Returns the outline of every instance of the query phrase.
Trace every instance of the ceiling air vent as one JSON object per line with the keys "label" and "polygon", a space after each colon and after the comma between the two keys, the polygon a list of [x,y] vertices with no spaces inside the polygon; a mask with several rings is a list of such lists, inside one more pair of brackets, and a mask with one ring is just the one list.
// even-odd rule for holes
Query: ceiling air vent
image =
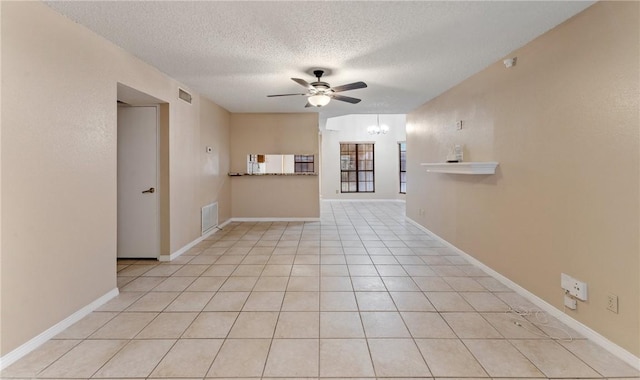
{"label": "ceiling air vent", "polygon": [[185,101],[190,104],[192,103],[192,95],[187,92],[181,89],[179,89],[179,98]]}

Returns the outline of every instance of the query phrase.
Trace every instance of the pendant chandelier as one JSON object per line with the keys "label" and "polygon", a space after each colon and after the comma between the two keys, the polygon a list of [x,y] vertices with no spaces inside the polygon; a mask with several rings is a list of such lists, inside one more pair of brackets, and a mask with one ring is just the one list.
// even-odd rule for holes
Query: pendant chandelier
{"label": "pendant chandelier", "polygon": [[367,128],[367,132],[371,135],[385,134],[389,131],[389,127],[386,125],[382,125],[381,127],[379,120],[379,114],[377,114],[377,124],[375,125],[370,126]]}

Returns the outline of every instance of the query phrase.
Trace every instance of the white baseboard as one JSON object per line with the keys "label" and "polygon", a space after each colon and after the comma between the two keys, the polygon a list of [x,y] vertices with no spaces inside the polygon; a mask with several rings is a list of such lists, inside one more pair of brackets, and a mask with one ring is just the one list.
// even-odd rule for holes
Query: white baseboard
{"label": "white baseboard", "polygon": [[168,262],[174,260],[183,254],[196,245],[215,233],[232,221],[229,219],[223,223],[215,227],[214,227],[203,235],[197,238],[191,242],[187,244],[178,250],[174,252],[169,255],[160,255],[158,260],[162,262]]}
{"label": "white baseboard", "polygon": [[524,297],[543,310],[567,325],[576,331],[600,346],[636,369],[640,371],[640,359],[631,353],[582,323],[571,317],[542,299],[486,265],[472,256],[463,251],[447,241],[410,218],[405,217],[408,222],[432,236],[447,247],[453,250],[494,278],[520,295]]}
{"label": "white baseboard", "polygon": [[236,222],[315,222],[320,221],[320,218],[304,217],[253,217],[249,218],[232,218],[231,221]]}
{"label": "white baseboard", "polygon": [[0,371],[6,368],[15,362],[28,354],[61,332],[89,314],[119,294],[118,288],[115,288],[110,291],[56,324],[40,334],[0,358]]}
{"label": "white baseboard", "polygon": [[222,230],[224,227],[232,222],[232,219],[227,219],[226,221],[219,225],[217,227],[218,230]]}

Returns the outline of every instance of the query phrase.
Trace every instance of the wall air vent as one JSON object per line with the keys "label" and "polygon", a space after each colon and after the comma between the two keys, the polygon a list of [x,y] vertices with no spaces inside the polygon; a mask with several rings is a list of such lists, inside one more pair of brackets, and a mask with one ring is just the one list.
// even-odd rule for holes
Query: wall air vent
{"label": "wall air vent", "polygon": [[179,98],[190,104],[192,103],[192,95],[187,92],[181,89],[179,89]]}
{"label": "wall air vent", "polygon": [[203,236],[214,228],[214,227],[218,226],[218,204],[219,203],[215,202],[205,206],[201,208],[201,232]]}

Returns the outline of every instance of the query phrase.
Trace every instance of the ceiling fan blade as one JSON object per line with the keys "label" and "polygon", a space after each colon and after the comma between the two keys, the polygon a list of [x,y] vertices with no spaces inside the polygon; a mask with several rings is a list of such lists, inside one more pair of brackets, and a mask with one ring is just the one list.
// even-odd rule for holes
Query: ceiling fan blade
{"label": "ceiling fan blade", "polygon": [[311,84],[304,80],[299,78],[290,78],[294,81],[304,87],[310,90],[314,89],[314,88]]}
{"label": "ceiling fan blade", "polygon": [[339,92],[357,89],[363,88],[367,87],[366,83],[359,81],[361,82],[356,82],[340,86],[335,87],[331,87],[334,92]]}
{"label": "ceiling fan blade", "polygon": [[332,95],[332,97],[333,99],[342,101],[347,102],[352,104],[356,104],[360,102],[362,100],[356,98],[340,95]]}
{"label": "ceiling fan blade", "polygon": [[303,94],[297,93],[295,94],[283,94],[271,95],[267,95],[267,97],[273,97],[290,96],[303,96],[308,94]]}
{"label": "ceiling fan blade", "polygon": [[307,102],[305,106],[305,108],[314,107],[316,106],[314,106],[308,102]]}

